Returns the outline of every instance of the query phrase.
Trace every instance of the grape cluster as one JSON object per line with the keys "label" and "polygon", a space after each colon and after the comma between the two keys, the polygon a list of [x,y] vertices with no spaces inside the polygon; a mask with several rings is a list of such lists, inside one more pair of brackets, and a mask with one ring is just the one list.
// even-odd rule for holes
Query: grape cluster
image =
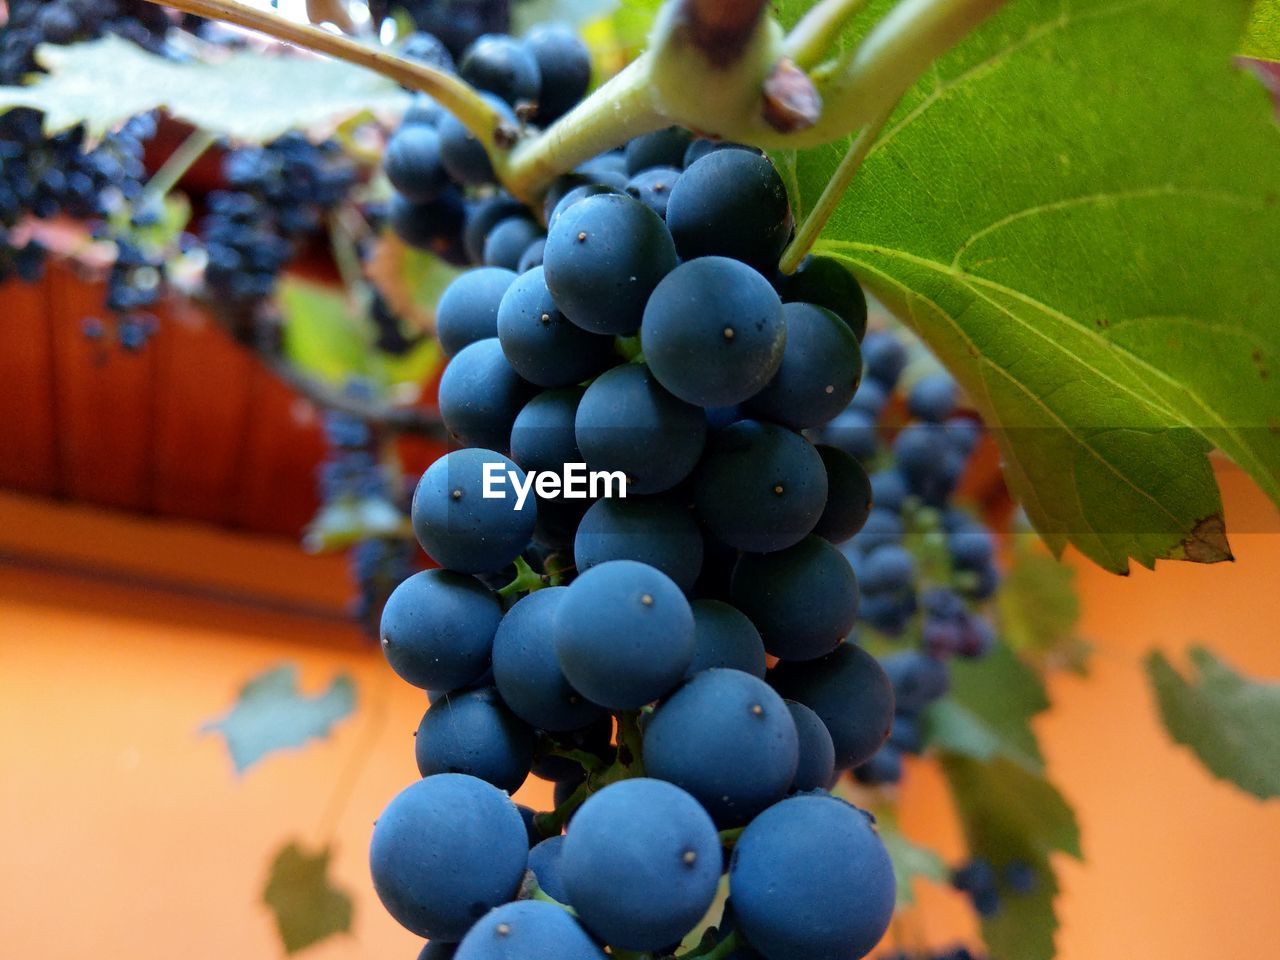
{"label": "grape cluster", "polygon": [[[692,953],[771,960],[850,960],[868,954],[888,926],[895,896],[891,864],[868,815],[828,792],[839,774],[871,759],[886,738],[893,716],[893,685],[874,658],[846,638],[857,619],[859,585],[838,545],[859,530],[870,510],[871,484],[855,456],[805,437],[845,411],[859,384],[867,305],[855,280],[835,263],[810,260],[791,278],[775,269],[793,226],[783,182],[768,159],[754,150],[699,141],[673,128],[644,136],[555,183],[547,199],[545,239],[532,216],[500,194],[484,202],[502,207],[469,237],[485,264],[458,276],[437,305],[437,335],[449,359],[438,390],[442,419],[459,446],[428,468],[417,486],[411,512],[415,535],[439,568],[414,574],[392,594],[381,620],[382,649],[395,672],[431,695],[414,744],[420,779],[394,799],[377,821],[370,851],[375,888],[395,919],[430,941],[423,958],[601,958],[607,948],[669,958],[702,920],[727,874],[729,907]],[[556,808],[539,814],[516,807],[508,797],[532,774],[555,783]],[[570,463],[592,475],[583,500],[556,493]]]}
{"label": "grape cluster", "polygon": [[[494,189],[494,170],[483,147],[456,118],[422,94],[388,142],[383,166],[394,190],[388,209],[389,220],[400,237],[411,246],[426,249],[455,264],[490,264],[514,270],[529,252],[540,248],[545,233],[535,218],[509,195]],[[478,37],[460,53],[456,69],[459,76],[481,92],[504,120],[504,135],[515,136],[523,125],[547,126],[574,106],[585,95],[591,79],[590,51],[568,27],[546,23],[532,29],[522,41],[496,32]],[[426,33],[411,37],[401,52],[451,72],[455,69],[449,49]],[[594,180],[585,170],[578,178],[585,183]]]}
{"label": "grape cluster", "polygon": [[[401,531],[403,513],[395,483],[379,459],[379,439],[368,423],[359,417],[340,410],[328,410],[322,419],[329,452],[316,473],[322,507],[316,527],[309,535],[319,549],[329,540],[349,547],[350,570],[358,591],[352,605],[352,614],[371,635],[376,635],[382,610],[391,592],[415,570],[413,544]],[[362,381],[353,381],[346,386],[346,394],[366,401],[373,398],[372,386]]]}
{"label": "grape cluster", "polygon": [[923,748],[920,718],[929,705],[946,694],[949,686],[948,660],[953,656],[972,658],[986,654],[995,642],[995,629],[980,608],[999,586],[994,536],[984,525],[954,502],[956,489],[981,435],[980,424],[957,410],[957,385],[946,373],[930,373],[915,379],[909,390],[898,390],[908,358],[905,340],[891,331],[874,331],[863,342],[864,378],[847,408],[819,431],[823,440],[857,459],[867,470],[874,504],[863,527],[842,548],[857,574],[862,593],[858,628],[893,641],[914,640],[917,648],[890,653],[882,663],[895,688],[895,716],[889,741],[854,774],[866,784],[897,783],[901,777],[903,754],[919,754]]}
{"label": "grape cluster", "polygon": [[977,914],[983,918],[991,918],[1000,912],[1002,901],[1002,889],[1016,896],[1024,896],[1034,892],[1038,885],[1038,875],[1034,866],[1022,860],[1012,860],[1001,870],[984,857],[974,857],[952,871],[951,883],[954,888],[966,895]]}
{"label": "grape cluster", "polygon": [[[63,215],[92,223],[95,236],[116,242],[117,256],[108,279],[107,309],[115,316],[117,340],[128,350],[140,349],[154,328],[156,320],[144,311],[159,298],[164,264],[128,237],[128,231],[152,214],[133,208],[142,193],[145,171],[142,160],[144,143],[155,134],[154,120],[148,116],[137,117],[89,148],[82,127],[46,138],[39,113],[21,108],[0,116],[0,283],[12,274],[30,283],[40,278],[45,258],[44,247],[24,229],[25,221]],[[0,35],[0,82],[14,86],[39,69],[34,53],[40,43],[67,44],[115,33],[154,51],[163,51],[170,20],[160,7],[137,0],[50,0],[46,2],[10,2],[9,19]],[[92,335],[105,336],[103,323],[91,317],[85,328]]]}
{"label": "grape cluster", "polygon": [[333,140],[314,145],[301,133],[288,133],[265,145],[241,147],[228,153],[222,166],[227,189],[211,194],[202,232],[206,251],[205,286],[214,304],[232,318],[252,318],[270,296],[283,269],[301,243],[324,230],[326,217],[345,197],[355,181],[355,167]]}

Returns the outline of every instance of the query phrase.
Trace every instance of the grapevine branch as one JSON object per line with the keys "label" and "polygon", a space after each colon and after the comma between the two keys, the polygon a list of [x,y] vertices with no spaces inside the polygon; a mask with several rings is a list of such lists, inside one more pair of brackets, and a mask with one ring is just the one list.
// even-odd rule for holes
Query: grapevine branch
{"label": "grapevine branch", "polygon": [[349,38],[309,24],[298,23],[276,13],[251,7],[236,0],[147,0],[152,3],[185,12],[220,20],[265,34],[292,45],[324,54],[371,70],[410,88],[428,93],[436,99],[493,152],[497,147],[495,135],[502,123],[500,115],[470,86],[455,76],[424,64],[407,60]]}

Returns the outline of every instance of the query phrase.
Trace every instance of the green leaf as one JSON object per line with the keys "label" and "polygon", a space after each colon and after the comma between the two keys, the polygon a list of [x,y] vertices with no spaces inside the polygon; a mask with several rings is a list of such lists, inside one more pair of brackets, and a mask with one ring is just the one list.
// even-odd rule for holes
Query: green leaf
{"label": "green leaf", "polygon": [[892,862],[897,886],[896,901],[899,908],[914,903],[913,878],[920,877],[942,885],[948,882],[949,872],[941,856],[932,849],[915,844],[903,835],[897,826],[880,817],[878,824],[878,831]]}
{"label": "green leaf", "polygon": [[334,678],[327,690],[313,697],[302,696],[297,689],[297,665],[285,664],[261,674],[247,682],[241,689],[234,707],[223,717],[206,723],[201,729],[201,733],[220,733],[225,739],[237,773],[241,773],[271,752],[304,746],[309,740],[327,737],[335,724],[351,714],[355,706],[355,687],[349,676],[341,674]]}
{"label": "green leaf", "polygon": [[435,255],[409,247],[389,229],[380,236],[366,265],[366,275],[394,312],[419,332],[429,333],[434,331],[436,306],[443,291],[462,272]]}
{"label": "green leaf", "polygon": [[1015,862],[1033,867],[1038,881],[1031,893],[1019,894],[1002,887],[999,913],[983,921],[983,935],[992,956],[1020,960],[1052,960],[1054,953],[1053,934],[1058,926],[1053,901],[1058,889],[1049,855],[1060,851],[1080,859],[1079,829],[1073,812],[1055,788],[1042,776],[1006,759],[987,763],[951,753],[943,757],[943,765],[972,856],[988,859],[999,870]]}
{"label": "green leaf", "polygon": [[83,123],[92,137],[99,137],[134,115],[163,108],[171,115],[204,130],[247,141],[264,142],[296,128],[326,133],[348,118],[371,111],[402,112],[410,98],[396,84],[366,70],[338,61],[311,57],[271,56],[239,51],[215,62],[176,62],[149,53],[132,43],[110,35],[98,40],[69,46],[41,45],[36,57],[49,72],[23,87],[0,87],[0,112],[23,105],[45,113],[44,128],[52,134]]}
{"label": "green leaf", "polygon": [[1256,0],[1250,14],[1241,51],[1243,55],[1259,59],[1280,61],[1280,0]]}
{"label": "green leaf", "polygon": [[[1280,503],[1280,324],[1280,273],[1274,266],[1280,240],[1280,134],[1260,83],[1231,64],[1244,25],[1245,0],[1020,0],[1007,6],[935,65],[903,99],[826,228],[814,251],[840,258],[897,314],[918,330],[960,380],[996,433],[1010,487],[1055,553],[1071,543],[1109,570],[1127,571],[1130,557],[1149,567],[1160,557],[1211,562],[1229,558],[1219,494],[1206,454],[1219,446]],[[803,214],[826,185],[848,144],[778,156]],[[806,3],[781,0],[783,19],[794,20]],[[872,23],[889,5],[876,0],[858,22]]]}
{"label": "green leaf", "polygon": [[932,705],[923,717],[926,743],[942,751],[983,760],[1005,758],[1035,773],[1043,769],[1043,758],[1030,724],[1032,717],[1049,707],[1041,679],[1004,645],[997,645],[988,656],[977,662],[956,659],[951,666],[951,689],[948,696]]}
{"label": "green leaf", "polygon": [[345,892],[333,886],[327,874],[332,851],[328,846],[311,855],[295,842],[290,842],[280,849],[272,863],[267,884],[263,893],[263,902],[272,910],[281,940],[287,953],[292,954],[336,934],[350,932],[353,912],[352,898]]}
{"label": "green leaf", "polygon": [[1214,776],[1232,783],[1261,800],[1280,796],[1280,751],[1276,747],[1275,735],[1280,729],[1280,683],[1249,680],[1203,647],[1193,647],[1189,653],[1193,669],[1187,677],[1182,676],[1158,650],[1149,654],[1144,663],[1154,690],[1163,722],[1174,741],[1190,748]]}
{"label": "green leaf", "polygon": [[284,320],[284,354],[292,364],[318,378],[340,386],[352,377],[369,372],[368,349],[362,318],[357,315],[344,292],[338,289],[287,276],[278,287],[278,301]]}
{"label": "green leaf", "polygon": [[1019,655],[1030,658],[1045,668],[1065,668],[1084,674],[1089,647],[1076,633],[1080,613],[1078,597],[1074,587],[1075,573],[1071,567],[1053,558],[1043,547],[1038,537],[1027,533],[1014,538],[1012,562],[1004,574],[997,597],[1002,639]]}

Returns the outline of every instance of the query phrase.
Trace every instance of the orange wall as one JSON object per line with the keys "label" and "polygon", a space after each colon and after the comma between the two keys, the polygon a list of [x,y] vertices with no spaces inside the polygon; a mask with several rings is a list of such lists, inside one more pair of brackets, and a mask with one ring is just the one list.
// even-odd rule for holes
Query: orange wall
{"label": "orange wall", "polygon": [[[257,903],[271,853],[289,837],[312,843],[334,837],[337,878],[357,899],[354,933],[309,950],[311,960],[412,958],[418,943],[383,914],[369,891],[364,853],[372,820],[388,797],[415,776],[411,735],[426,699],[394,679],[354,631],[311,601],[343,596],[341,564],[301,559],[276,545],[49,508],[0,497],[0,955],[34,960],[103,958],[217,960],[280,956],[269,915]],[[1051,772],[1080,811],[1088,864],[1063,863],[1061,957],[1065,960],[1196,960],[1270,952],[1280,935],[1280,803],[1262,804],[1208,777],[1186,751],[1171,745],[1158,728],[1139,667],[1142,654],[1153,645],[1177,654],[1193,641],[1208,643],[1246,671],[1280,676],[1279,526],[1270,507],[1234,473],[1224,473],[1231,526],[1263,531],[1233,537],[1238,563],[1210,568],[1173,564],[1121,580],[1080,565],[1086,634],[1098,647],[1090,679],[1057,678],[1051,686],[1055,709],[1040,722]],[[362,708],[331,740],[296,753],[274,755],[238,779],[220,740],[196,733],[201,723],[225,710],[246,677],[285,660],[301,663],[304,689],[317,691],[340,669],[355,676]],[[902,821],[909,834],[958,854],[956,834],[934,771],[919,763],[909,773]],[[967,927],[967,917],[949,891],[931,890],[898,930],[903,941],[947,938]],[[317,607],[308,617],[217,600],[144,586],[142,581],[202,582],[211,556],[223,572],[220,589]],[[135,582],[102,580],[3,560],[4,555],[29,557],[94,537],[115,540],[110,551],[78,544],[72,561],[101,567],[112,553]],[[336,786],[350,769],[357,773],[350,795],[333,811]]]}

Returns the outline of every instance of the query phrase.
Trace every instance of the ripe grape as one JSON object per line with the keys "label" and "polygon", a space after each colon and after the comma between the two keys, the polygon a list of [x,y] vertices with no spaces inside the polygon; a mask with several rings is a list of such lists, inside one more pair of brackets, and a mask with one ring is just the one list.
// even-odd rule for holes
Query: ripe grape
{"label": "ripe grape", "polygon": [[866,298],[858,281],[847,268],[836,260],[827,257],[809,256],[802,261],[796,272],[783,280],[780,290],[785,302],[803,302],[826,308],[841,317],[860,342],[866,333],[867,315]]}
{"label": "ripe grape", "polygon": [[621,559],[635,560],[661,570],[686,592],[692,589],[702,566],[703,538],[690,510],[672,499],[657,497],[623,499],[603,498],[595,502],[583,515],[574,540],[574,558],[578,572],[582,572],[607,561]]}
{"label": "ripe grape", "polygon": [[441,296],[436,312],[436,334],[442,348],[447,356],[453,356],[472,343],[498,336],[497,319],[499,306],[504,295],[517,277],[512,271],[495,267],[481,267],[461,274],[447,286]]}
{"label": "ripe grape", "polygon": [[449,176],[442,163],[440,137],[434,127],[423,123],[406,123],[388,142],[383,163],[388,178],[399,193],[412,203],[426,203],[435,199],[450,183]]}
{"label": "ripe grape", "polygon": [[786,705],[797,728],[799,762],[789,792],[806,792],[824,789],[831,785],[835,772],[835,758],[834,745],[827,727],[813,710],[800,703],[787,701]]}
{"label": "ripe grape", "polygon": [[392,593],[383,609],[380,630],[383,651],[393,669],[404,680],[423,689],[453,690],[477,681],[488,670],[491,647],[503,613],[497,597],[486,587],[474,578],[444,570],[431,570],[417,573],[403,581]]}
{"label": "ripe grape", "polygon": [[566,113],[586,94],[591,78],[591,60],[588,48],[572,29],[561,23],[543,23],[535,26],[525,35],[524,42],[537,64],[541,80],[537,109],[534,118],[540,126],[547,126]]}
{"label": "ripe grape", "polygon": [[457,68],[462,79],[476,88],[494,94],[510,105],[526,102],[534,103],[538,101],[542,81],[538,63],[532,51],[524,44],[512,37],[501,34],[491,34],[480,37],[468,48]]}
{"label": "ripe grape", "polygon": [[497,907],[478,921],[458,945],[454,960],[605,960],[605,954],[564,910],[552,904],[535,901],[519,901]]}
{"label": "ripe grape", "polygon": [[557,307],[547,288],[543,267],[535,267],[517,277],[503,296],[498,312],[498,337],[504,354],[516,372],[528,381],[542,387],[565,387],[587,380],[603,370],[615,359],[613,340],[585,330],[571,323]]}
{"label": "ripe grape", "polygon": [[455,941],[462,938],[473,923],[493,907],[515,898],[529,859],[526,830],[515,806],[503,792],[486,782],[463,774],[443,773],[413,783],[394,798],[377,819],[371,840],[370,861],[375,889],[386,908],[398,922],[420,936]]}
{"label": "ripe grape", "polygon": [[653,567],[631,560],[612,560],[591,568],[574,579],[555,614],[554,640],[559,663],[569,683],[589,700],[613,710],[635,710],[663,696],[680,682],[694,654],[693,616],[683,592],[668,576]]}
{"label": "ripe grape", "polygon": [[696,798],[720,827],[740,826],[785,795],[794,781],[799,761],[799,740],[794,720],[782,700],[763,680],[737,670],[714,668],[700,672],[659,706],[650,718],[644,732],[644,767],[647,775],[675,783]]}
{"label": "ripe grape", "polygon": [[440,773],[463,773],[482,779],[509,793],[514,793],[526,780],[531,769],[535,742],[534,730],[508,708],[493,687],[480,688],[445,695],[432,703],[422,718],[415,738],[415,753],[419,771],[425,777]]}
{"label": "ripe grape", "polygon": [[867,815],[836,797],[808,794],[780,801],[749,824],[733,849],[729,876],[735,919],[748,941],[770,960],[847,960],[867,954],[883,936],[892,916],[896,889],[891,862]]}
{"label": "ripe grape", "polygon": [[577,813],[569,828],[561,856],[561,871],[568,900],[588,929],[611,945],[630,950],[656,950],[681,940],[705,914],[715,895],[722,868],[720,844],[714,823],[695,799],[678,787],[660,780],[637,778],[615,783],[592,795]]}
{"label": "ripe grape", "polygon": [[535,392],[534,386],[519,376],[506,357],[499,339],[495,337],[477,341],[463,348],[450,361],[441,379],[438,392],[440,413],[445,426],[456,440],[465,445],[503,451],[509,450],[511,428],[518,413]]}
{"label": "ripe grape", "polygon": [[684,262],[659,282],[645,306],[640,338],[646,362],[663,386],[685,401],[705,407],[720,407],[739,403],[759,393],[777,372],[782,362],[788,329],[781,302],[770,284],[752,268],[726,257],[710,256]]}
{"label": "ripe grape", "polygon": [[693,601],[691,608],[694,619],[694,657],[684,677],[690,679],[701,671],[713,668],[730,668],[764,679],[767,668],[767,655],[758,630],[744,614],[729,604],[719,600],[705,598]]}

